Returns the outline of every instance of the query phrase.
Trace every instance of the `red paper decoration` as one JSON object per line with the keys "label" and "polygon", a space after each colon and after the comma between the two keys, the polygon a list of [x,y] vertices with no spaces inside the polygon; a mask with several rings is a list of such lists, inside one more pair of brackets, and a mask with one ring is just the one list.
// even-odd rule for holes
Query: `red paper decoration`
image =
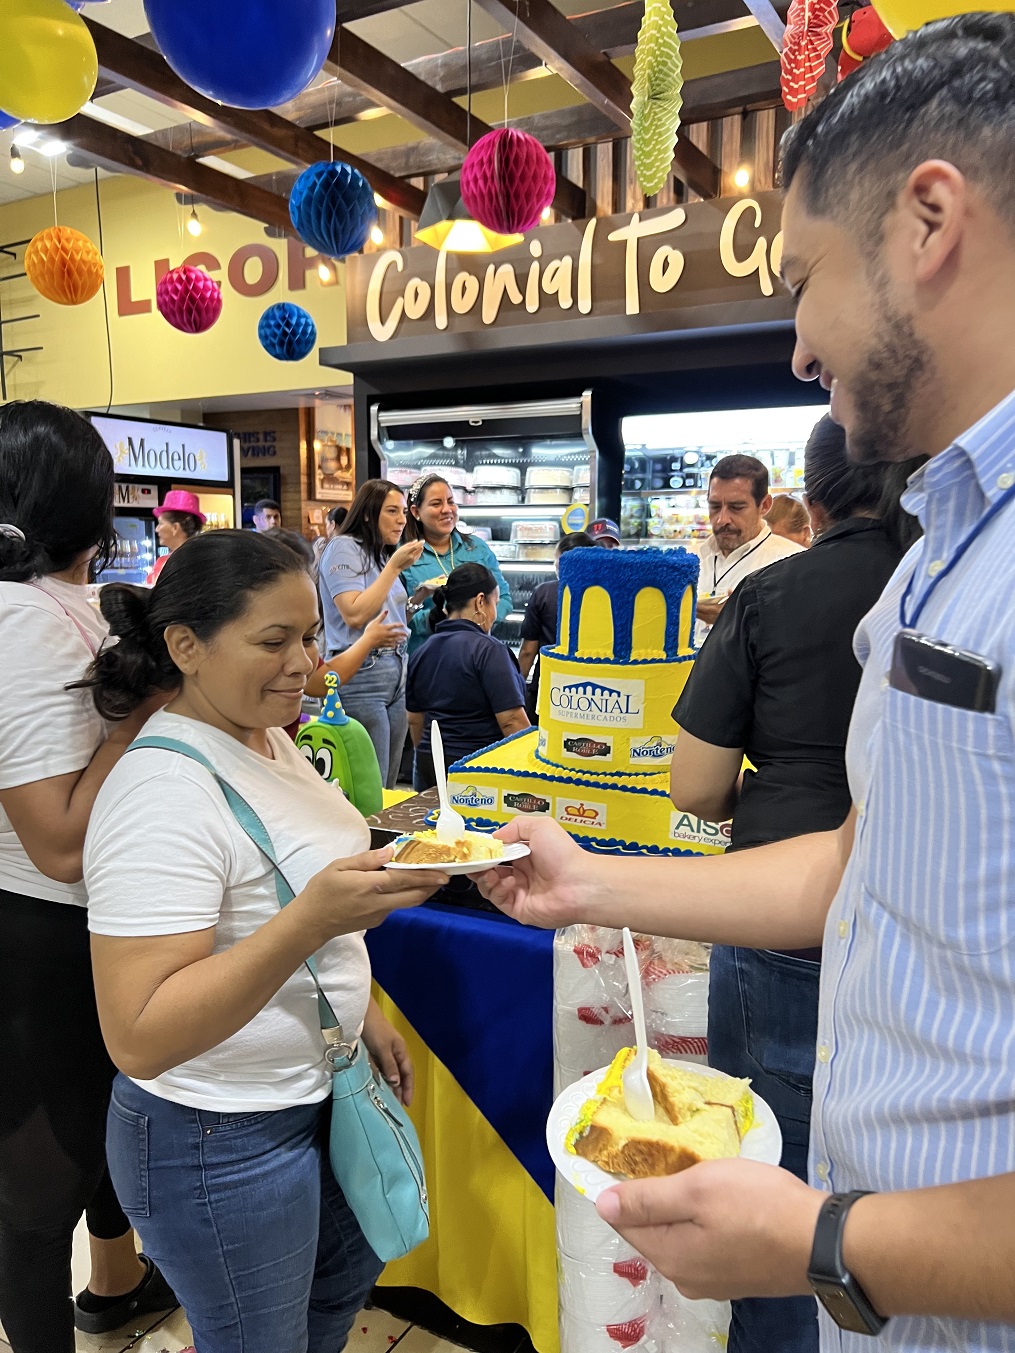
{"label": "red paper decoration", "polygon": [[158,310],[172,326],[186,333],[201,333],[210,328],[218,319],[222,308],[221,287],[201,268],[182,265],[165,273],[156,286],[156,302]]}
{"label": "red paper decoration", "polygon": [[531,135],[512,128],[500,128],[487,133],[474,144],[466,156],[461,173],[461,198],[474,219],[487,228],[501,234],[520,234],[536,226],[543,210],[553,201],[556,187],[556,172],[551,158],[542,145]]}
{"label": "red paper decoration", "polygon": [[838,16],[836,0],[792,0],[787,16],[781,59],[781,87],[784,105],[790,112],[802,108],[813,94],[824,71],[827,57],[832,48],[834,31]]}
{"label": "red paper decoration", "polygon": [[895,39],[875,9],[869,5],[856,11],[843,26],[842,49],[838,64],[838,77],[840,81],[857,69],[863,61],[885,49]]}
{"label": "red paper decoration", "polygon": [[24,263],[28,279],[40,294],[53,302],[64,305],[78,305],[90,299],[101,289],[104,273],[103,262],[98,250],[91,240],[79,231],[68,227],[54,226],[38,232],[26,247]]}

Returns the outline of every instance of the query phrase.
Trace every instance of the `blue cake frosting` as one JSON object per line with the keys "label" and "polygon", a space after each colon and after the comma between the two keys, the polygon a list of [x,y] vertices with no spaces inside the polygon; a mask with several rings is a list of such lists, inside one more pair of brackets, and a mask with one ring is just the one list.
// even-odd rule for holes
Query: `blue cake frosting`
{"label": "blue cake frosting", "polygon": [[602,587],[611,598],[614,630],[613,664],[622,664],[631,661],[635,599],[645,588],[657,588],[667,601],[665,648],[667,660],[679,658],[679,631],[681,603],[688,585],[696,590],[699,571],[699,557],[680,547],[665,549],[612,550],[598,548],[570,550],[560,558],[560,586],[570,588],[571,598],[568,636],[558,635],[558,651],[577,654],[580,617],[585,593],[591,587]]}

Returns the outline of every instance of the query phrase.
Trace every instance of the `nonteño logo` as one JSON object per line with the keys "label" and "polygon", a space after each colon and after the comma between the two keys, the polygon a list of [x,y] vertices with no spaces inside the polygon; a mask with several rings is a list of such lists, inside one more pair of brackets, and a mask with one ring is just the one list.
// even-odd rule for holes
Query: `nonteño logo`
{"label": "nonte\u00f1o logo", "polygon": [[630,728],[640,729],[643,725],[644,681],[619,679],[606,684],[588,678],[576,680],[556,674],[551,679],[550,701],[554,716],[562,722],[597,727]]}
{"label": "nonte\u00f1o logo", "polygon": [[510,811],[520,814],[545,814],[550,812],[551,808],[550,800],[531,793],[505,791],[503,795],[503,803],[505,811]]}
{"label": "nonte\u00f1o logo", "polygon": [[463,789],[458,789],[454,786],[449,786],[449,797],[451,805],[458,807],[496,809],[498,800],[498,791],[494,788],[471,785]]}
{"label": "nonte\u00f1o logo", "polygon": [[557,799],[555,816],[557,821],[564,825],[579,828],[605,828],[607,824],[607,803],[588,801],[575,796]]}
{"label": "nonte\u00f1o logo", "polygon": [[630,742],[629,753],[631,761],[643,761],[656,762],[671,758],[675,749],[675,740],[656,735],[648,738],[632,738]]}
{"label": "nonte\u00f1o logo", "polygon": [[693,815],[677,811],[671,813],[669,835],[671,840],[691,845],[710,845],[724,850],[729,847],[731,835],[731,822],[717,823],[708,822]]}

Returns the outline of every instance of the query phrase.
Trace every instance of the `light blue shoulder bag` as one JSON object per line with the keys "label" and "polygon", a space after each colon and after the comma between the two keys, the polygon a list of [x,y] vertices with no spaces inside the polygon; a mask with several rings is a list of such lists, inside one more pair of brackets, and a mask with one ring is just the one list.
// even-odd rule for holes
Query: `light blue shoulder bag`
{"label": "light blue shoulder bag", "polygon": [[[319,983],[314,957],[305,960],[316,987],[318,1011],[325,1044],[324,1059],[333,1070],[330,1154],[331,1168],[372,1249],[384,1263],[402,1257],[424,1241],[429,1235],[429,1206],[419,1142],[411,1121],[383,1078],[375,1075],[360,1041],[346,1042],[340,1023]],[[208,759],[188,744],[169,738],[146,737],[135,740],[129,749],[156,748],[181,754],[201,764],[216,780],[239,826],[273,866],[276,891],[280,908],[293,901],[294,893],[280,871],[268,831],[250,805],[219,775]]]}

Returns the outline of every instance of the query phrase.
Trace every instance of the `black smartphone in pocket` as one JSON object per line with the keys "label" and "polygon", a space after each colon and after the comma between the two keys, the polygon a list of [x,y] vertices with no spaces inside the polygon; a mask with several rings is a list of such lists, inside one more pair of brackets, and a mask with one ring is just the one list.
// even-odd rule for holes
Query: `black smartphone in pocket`
{"label": "black smartphone in pocket", "polygon": [[975,712],[995,713],[997,695],[1001,674],[1001,667],[990,658],[954,647],[914,631],[903,631],[896,636],[889,684],[896,689],[929,701]]}

